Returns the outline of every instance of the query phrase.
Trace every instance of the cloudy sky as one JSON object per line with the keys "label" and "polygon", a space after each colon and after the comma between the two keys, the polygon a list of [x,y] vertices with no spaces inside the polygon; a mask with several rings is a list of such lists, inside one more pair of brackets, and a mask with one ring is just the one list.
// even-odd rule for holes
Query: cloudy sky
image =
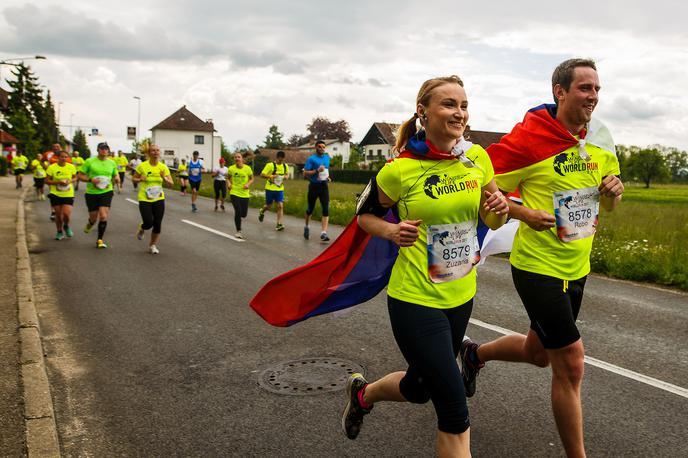
{"label": "cloudy sky", "polygon": [[[552,69],[568,57],[591,57],[597,61],[603,92],[595,115],[609,125],[617,143],[643,146],[656,143],[688,150],[688,36],[683,19],[688,14],[686,3],[666,0],[584,2],[495,0],[488,2],[434,1],[227,0],[153,0],[147,1],[3,0],[0,10],[0,59],[42,54],[48,60],[28,61],[60,106],[60,123],[98,127],[111,146],[129,150],[124,128],[137,122],[137,101],[132,97],[141,96],[141,130],[148,137],[150,128],[183,105],[203,119],[211,118],[228,147],[240,139],[254,145],[262,142],[271,124],[277,124],[286,137],[305,133],[305,126],[316,116],[347,120],[358,143],[374,121],[400,122],[412,116],[416,92],[423,81],[434,76],[457,74],[463,78],[469,99],[470,123],[475,130],[509,131],[529,107],[551,101],[550,80]],[[9,67],[2,66],[2,78],[9,76]]]}

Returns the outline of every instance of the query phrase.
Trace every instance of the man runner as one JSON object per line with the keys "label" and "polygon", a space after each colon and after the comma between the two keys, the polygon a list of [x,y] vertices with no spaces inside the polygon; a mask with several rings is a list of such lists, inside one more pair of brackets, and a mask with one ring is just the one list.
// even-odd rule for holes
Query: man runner
{"label": "man runner", "polygon": [[109,158],[108,154],[110,150],[107,143],[103,142],[97,145],[98,155],[86,160],[80,169],[79,180],[87,182],[85,198],[89,215],[88,222],[84,229],[84,233],[90,233],[94,225],[98,222],[98,228],[97,248],[108,248],[103,239],[106,229],[109,212],[113,195],[113,183],[117,183],[119,179],[115,162]]}
{"label": "man runner", "polygon": [[556,105],[543,105],[529,111],[523,121],[498,143],[488,148],[496,173],[495,179],[500,189],[520,192],[524,205],[509,202],[510,214],[521,221],[510,257],[513,281],[531,322],[527,335],[509,335],[479,346],[467,339],[461,344],[461,363],[467,393],[474,394],[476,374],[485,362],[495,360],[530,363],[541,367],[552,366],[551,398],[554,417],[567,457],[585,457],[581,400],[581,386],[584,370],[584,348],[576,323],[590,266],[590,255],[600,207],[612,212],[621,199],[624,187],[619,178],[619,164],[609,132],[591,116],[598,102],[600,85],[595,63],[586,59],[570,59],[560,64],[552,75],[552,92]]}
{"label": "man runner", "polygon": [[15,177],[16,187],[17,189],[22,188],[23,174],[25,173],[29,163],[27,156],[24,155],[23,152],[18,150],[16,154],[13,158],[10,165],[11,170]]}
{"label": "man runner", "polygon": [[202,180],[202,173],[206,171],[204,167],[203,160],[199,158],[199,152],[195,150],[192,154],[192,158],[189,162],[188,166],[189,174],[189,182],[191,190],[191,200],[192,212],[197,212],[198,210],[196,204],[200,187]]}
{"label": "man runner", "polygon": [[284,180],[288,179],[289,171],[289,167],[285,162],[285,151],[278,151],[276,154],[276,160],[265,165],[260,175],[266,179],[265,188],[265,205],[260,209],[258,218],[261,223],[264,219],[265,212],[272,207],[274,202],[277,207],[277,214],[276,231],[284,231],[283,218],[284,196]]}
{"label": "man runner", "polygon": [[305,216],[305,225],[303,235],[307,241],[309,238],[309,223],[315,207],[316,200],[320,200],[322,211],[321,225],[322,229],[320,236],[321,241],[326,242],[330,240],[327,233],[329,214],[329,193],[328,182],[330,181],[329,174],[330,156],[325,153],[326,145],[324,141],[318,140],[315,144],[316,153],[309,157],[304,167],[303,173],[304,177],[310,180],[308,191],[308,204]]}

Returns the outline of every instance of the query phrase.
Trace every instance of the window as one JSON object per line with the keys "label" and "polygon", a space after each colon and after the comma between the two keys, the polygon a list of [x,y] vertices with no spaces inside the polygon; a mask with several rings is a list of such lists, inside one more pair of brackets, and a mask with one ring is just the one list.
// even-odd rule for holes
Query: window
{"label": "window", "polygon": [[200,144],[200,145],[204,144],[204,136],[202,135],[195,135],[194,138],[194,144]]}
{"label": "window", "polygon": [[382,150],[380,149],[378,149],[377,152],[378,157],[381,157],[382,153]]}

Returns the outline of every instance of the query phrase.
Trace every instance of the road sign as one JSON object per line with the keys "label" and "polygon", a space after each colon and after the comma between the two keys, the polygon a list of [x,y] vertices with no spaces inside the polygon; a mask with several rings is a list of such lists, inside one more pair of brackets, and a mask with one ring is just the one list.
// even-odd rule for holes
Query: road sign
{"label": "road sign", "polygon": [[136,127],[134,126],[127,126],[127,139],[130,140],[135,140],[136,138]]}

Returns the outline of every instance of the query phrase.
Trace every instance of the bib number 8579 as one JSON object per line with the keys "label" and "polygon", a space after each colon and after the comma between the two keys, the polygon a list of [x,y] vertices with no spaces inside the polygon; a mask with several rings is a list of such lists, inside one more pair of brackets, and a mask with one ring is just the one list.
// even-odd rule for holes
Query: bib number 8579
{"label": "bib number 8579", "polygon": [[444,260],[450,260],[455,259],[461,257],[468,257],[470,254],[470,248],[467,244],[463,246],[444,249],[442,252],[442,256]]}

